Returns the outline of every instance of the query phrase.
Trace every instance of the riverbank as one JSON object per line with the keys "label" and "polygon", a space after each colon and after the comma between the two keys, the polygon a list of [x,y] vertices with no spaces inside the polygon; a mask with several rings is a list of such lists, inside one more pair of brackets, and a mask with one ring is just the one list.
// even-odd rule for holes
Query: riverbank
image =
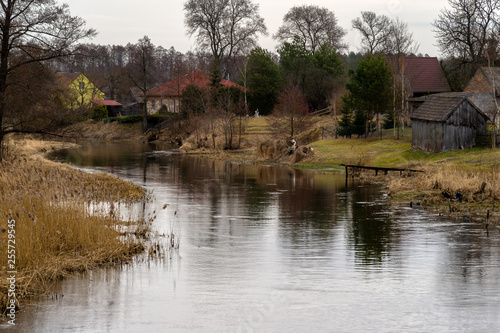
{"label": "riverbank", "polygon": [[[297,168],[321,172],[345,172],[341,164],[420,169],[425,172],[408,176],[391,175],[374,177],[373,172],[358,173],[357,177],[383,183],[386,187],[388,194],[395,200],[408,204],[418,204],[443,213],[454,213],[477,216],[484,220],[487,215],[498,221],[498,208],[494,206],[500,197],[500,187],[497,175],[500,165],[500,149],[475,148],[442,153],[433,153],[412,149],[411,144],[412,131],[409,127],[397,138],[393,130],[384,130],[381,138],[356,138],[346,139],[334,137],[335,120],[330,115],[316,118],[316,124],[309,132],[297,138],[298,146],[312,149],[297,150],[300,154],[287,154],[288,146],[284,140],[280,140],[270,127],[266,117],[255,118],[250,116],[245,119],[245,128],[239,150],[221,150],[223,134],[217,136],[219,150],[212,147],[212,139],[206,138],[207,144],[199,149],[194,135],[181,138],[184,144],[180,149],[186,153],[242,163],[275,164],[292,165]],[[90,120],[64,129],[63,133],[71,140],[141,141],[146,143],[147,137],[142,133],[141,124],[126,124],[97,122]],[[176,127],[176,133],[169,133],[167,128],[160,133],[160,141],[171,141],[172,137],[180,135]]]}
{"label": "riverbank", "polygon": [[311,160],[300,163],[296,167],[318,170],[330,170],[343,171],[341,164],[350,164],[415,169],[425,171],[421,173],[414,173],[401,175],[397,172],[392,174],[375,176],[374,171],[367,171],[357,175],[357,177],[383,183],[389,196],[398,201],[410,205],[420,205],[443,214],[458,215],[466,216],[498,227],[499,218],[498,203],[500,199],[500,150],[494,150],[486,148],[474,148],[443,153],[422,152],[411,148],[411,131],[407,131],[405,138],[398,140],[386,133],[384,139],[342,139],[321,141],[310,144],[315,150],[315,156]]}
{"label": "riverbank", "polygon": [[0,164],[0,216],[0,261],[0,307],[5,315],[6,306],[12,304],[18,309],[20,298],[48,293],[53,281],[63,278],[68,274],[75,271],[85,271],[103,265],[129,262],[133,256],[144,250],[144,239],[134,235],[144,235],[149,226],[150,221],[124,221],[120,219],[120,212],[128,207],[146,200],[147,192],[142,188],[107,174],[95,173],[90,174],[73,168],[68,165],[49,161],[43,158],[42,153],[52,149],[58,149],[73,145],[69,143],[36,140],[18,137],[9,139],[6,158]]}
{"label": "riverbank", "polygon": [[[355,177],[375,182],[383,183],[389,196],[399,203],[422,206],[440,213],[456,216],[465,216],[495,227],[499,226],[500,178],[500,149],[474,148],[443,153],[433,153],[412,149],[411,144],[412,130],[408,128],[397,138],[392,130],[385,130],[381,138],[353,138],[349,139],[328,137],[323,139],[317,135],[323,131],[316,129],[316,136],[310,134],[305,143],[298,139],[298,144],[312,149],[297,162],[297,157],[286,153],[287,147],[279,144],[263,118],[248,118],[246,135],[244,135],[245,149],[232,151],[223,150],[219,151],[204,149],[190,150],[189,153],[205,155],[209,157],[234,161],[242,163],[267,163],[292,165],[297,168],[320,172],[344,172],[343,164],[348,164],[383,167],[419,169],[425,172],[399,176],[399,172],[392,174],[375,176],[374,171],[358,172]],[[273,148],[272,158],[266,158],[263,148],[266,145]],[[329,121],[322,120],[323,124]]]}

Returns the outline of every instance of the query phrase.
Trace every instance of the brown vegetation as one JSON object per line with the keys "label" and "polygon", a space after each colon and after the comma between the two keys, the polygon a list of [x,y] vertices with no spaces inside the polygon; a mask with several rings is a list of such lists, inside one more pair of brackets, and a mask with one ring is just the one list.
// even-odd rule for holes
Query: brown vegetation
{"label": "brown vegetation", "polygon": [[442,205],[450,202],[459,202],[465,204],[472,204],[478,206],[494,208],[494,205],[500,201],[500,174],[496,168],[487,167],[472,170],[456,164],[448,163],[441,164],[429,164],[420,166],[419,169],[423,169],[426,173],[418,174],[414,174],[410,177],[392,177],[388,183],[388,194],[400,197],[413,198],[414,201],[420,202],[424,205]]}
{"label": "brown vegetation", "polygon": [[[143,244],[135,237],[128,236],[138,230],[143,234],[148,227],[148,221],[126,222],[120,221],[120,207],[124,208],[146,199],[145,189],[108,175],[99,173],[91,174],[74,169],[69,166],[44,160],[41,156],[29,156],[32,152],[42,150],[42,143],[31,140],[22,140],[9,144],[11,153],[0,165],[0,208],[0,257],[0,307],[6,306],[8,285],[6,273],[12,270],[6,254],[8,245],[9,230],[8,219],[15,219],[15,246],[16,298],[20,298],[35,294],[42,294],[48,291],[52,281],[63,277],[70,272],[87,270],[100,265],[127,261],[135,254],[143,250]],[[47,143],[43,149],[60,146],[60,143]]]}
{"label": "brown vegetation", "polygon": [[105,123],[101,121],[89,120],[82,122],[66,127],[59,132],[64,138],[91,140],[104,140],[108,141],[125,140],[133,140],[147,142],[147,137],[142,130],[142,124],[138,122],[136,123],[131,123],[121,124],[117,122]]}

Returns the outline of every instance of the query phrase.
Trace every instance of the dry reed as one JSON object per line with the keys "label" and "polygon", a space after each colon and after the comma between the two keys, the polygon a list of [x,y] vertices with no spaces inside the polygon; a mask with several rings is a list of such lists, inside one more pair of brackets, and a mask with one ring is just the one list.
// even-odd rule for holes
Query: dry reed
{"label": "dry reed", "polygon": [[[127,261],[135,254],[144,250],[143,240],[136,237],[123,237],[123,227],[141,229],[141,234],[149,227],[143,223],[123,222],[118,219],[120,207],[127,207],[145,199],[146,194],[143,188],[106,174],[89,174],[66,165],[47,161],[39,156],[29,156],[18,151],[16,156],[10,156],[0,164],[0,265],[0,307],[5,311],[8,290],[7,271],[11,271],[6,253],[8,246],[8,219],[15,219],[15,245],[16,297],[20,298],[31,295],[46,293],[54,280],[62,278],[70,272],[87,270],[103,264]],[[99,205],[113,208],[106,210],[95,210]],[[27,151],[40,150],[31,146]]]}
{"label": "dry reed", "polygon": [[[487,206],[493,205],[500,200],[500,174],[495,167],[485,167],[465,168],[464,166],[450,163],[443,163],[441,164],[429,164],[417,167],[425,171],[425,173],[413,174],[409,177],[392,177],[388,183],[388,192],[391,196],[414,198],[416,200],[428,205],[437,205],[446,203],[450,201],[460,201],[466,204],[471,204]],[[460,200],[456,194],[461,194]]]}

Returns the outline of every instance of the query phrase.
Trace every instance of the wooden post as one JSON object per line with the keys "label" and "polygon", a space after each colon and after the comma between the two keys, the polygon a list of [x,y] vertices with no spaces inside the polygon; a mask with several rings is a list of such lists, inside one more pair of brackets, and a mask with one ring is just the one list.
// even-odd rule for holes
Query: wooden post
{"label": "wooden post", "polygon": [[348,187],[348,167],[349,166],[345,165],[346,180],[345,181],[345,187]]}

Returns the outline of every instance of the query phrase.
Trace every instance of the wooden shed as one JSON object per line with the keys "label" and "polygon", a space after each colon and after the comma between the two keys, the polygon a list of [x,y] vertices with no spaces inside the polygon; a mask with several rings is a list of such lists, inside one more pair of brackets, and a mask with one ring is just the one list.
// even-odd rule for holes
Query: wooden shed
{"label": "wooden shed", "polygon": [[121,115],[122,108],[122,104],[119,103],[113,100],[94,100],[91,102],[95,105],[101,105],[105,106],[108,112],[108,117],[115,117],[119,115]]}
{"label": "wooden shed", "polygon": [[442,94],[431,95],[428,100],[415,110],[412,116],[412,147],[421,149],[426,151],[441,152],[468,148],[475,145],[475,138],[477,133],[486,131],[486,123],[489,118],[470,99],[471,94],[465,93],[446,93]]}

